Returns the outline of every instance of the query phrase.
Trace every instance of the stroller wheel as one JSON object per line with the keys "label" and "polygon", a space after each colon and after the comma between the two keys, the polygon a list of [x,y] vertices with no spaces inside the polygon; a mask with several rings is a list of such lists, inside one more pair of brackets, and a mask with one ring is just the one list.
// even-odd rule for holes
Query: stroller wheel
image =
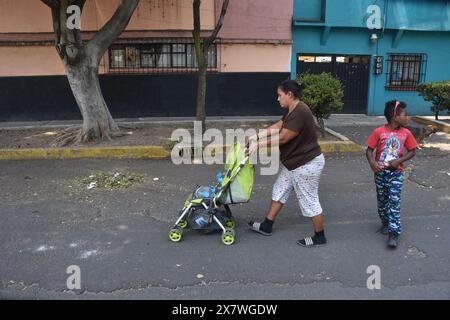
{"label": "stroller wheel", "polygon": [[236,223],[234,219],[232,218],[231,218],[227,220],[225,224],[225,227],[229,229],[234,229],[236,227]]}
{"label": "stroller wheel", "polygon": [[222,235],[222,243],[226,245],[232,245],[235,241],[235,235],[234,230],[230,229],[227,229]]}
{"label": "stroller wheel", "polygon": [[182,229],[185,229],[186,228],[188,224],[187,220],[183,220],[179,222],[177,226]]}
{"label": "stroller wheel", "polygon": [[179,227],[175,227],[171,229],[169,233],[169,239],[173,242],[177,242],[181,241],[182,237],[182,229],[178,228]]}

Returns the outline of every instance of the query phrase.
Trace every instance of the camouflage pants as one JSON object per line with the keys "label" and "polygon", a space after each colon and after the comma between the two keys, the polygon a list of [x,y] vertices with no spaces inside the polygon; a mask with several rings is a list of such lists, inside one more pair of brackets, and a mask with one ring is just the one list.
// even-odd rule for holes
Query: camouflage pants
{"label": "camouflage pants", "polygon": [[402,190],[404,177],[402,172],[398,170],[385,170],[375,174],[375,181],[377,193],[378,214],[383,223],[388,224],[390,233],[400,234],[402,229],[400,217],[401,197],[401,192]]}

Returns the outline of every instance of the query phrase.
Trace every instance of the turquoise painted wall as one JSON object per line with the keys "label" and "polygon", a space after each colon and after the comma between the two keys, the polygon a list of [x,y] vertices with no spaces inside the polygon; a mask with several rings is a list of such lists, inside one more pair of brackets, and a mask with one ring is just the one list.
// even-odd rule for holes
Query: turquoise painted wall
{"label": "turquoise painted wall", "polygon": [[388,29],[399,29],[429,31],[450,31],[450,1],[442,0],[294,0],[293,20],[303,20],[307,17],[316,16],[319,11],[318,6],[325,10],[326,23],[330,26],[337,27],[355,27],[366,28],[367,10],[369,5],[375,4],[379,6],[381,10],[383,26]]}
{"label": "turquoise painted wall", "polygon": [[[325,22],[318,24],[293,25],[293,35],[291,76],[295,79],[297,54],[335,54],[380,55],[384,57],[383,74],[374,75],[372,71],[372,60],[369,82],[369,89],[367,108],[367,113],[373,115],[382,115],[384,110],[384,103],[389,100],[396,99],[405,101],[408,105],[408,114],[425,115],[431,115],[430,104],[425,102],[415,91],[391,91],[385,89],[388,53],[414,53],[427,54],[425,82],[445,80],[450,80],[450,31],[423,31],[405,30],[403,35],[397,47],[392,47],[397,30],[393,29],[377,30],[379,38],[377,44],[372,44],[369,39],[374,30],[370,30],[361,26],[368,5],[375,3],[383,5],[385,1],[371,1],[367,0],[355,1],[334,0],[336,1],[322,1],[327,3]],[[348,18],[345,23],[351,27],[332,27],[327,43],[321,44],[322,29],[329,24],[329,18],[336,25],[338,16]],[[430,0],[432,1],[421,1],[420,7],[429,2],[434,11],[432,17],[436,16],[438,7],[442,9],[439,17],[447,17],[450,1]],[[448,28],[447,21],[434,20],[434,26],[440,25],[438,30]],[[294,20],[298,17],[301,1],[296,0],[294,4]],[[408,14],[424,21],[427,10],[421,15],[416,11]],[[412,10],[410,5],[419,1],[407,1],[399,0],[396,6],[402,3],[409,2],[408,7]],[[356,7],[350,8],[349,3],[357,3]],[[395,0],[391,0],[389,6],[393,7]],[[358,23],[351,22],[359,19]],[[359,16],[354,13],[359,12]]]}

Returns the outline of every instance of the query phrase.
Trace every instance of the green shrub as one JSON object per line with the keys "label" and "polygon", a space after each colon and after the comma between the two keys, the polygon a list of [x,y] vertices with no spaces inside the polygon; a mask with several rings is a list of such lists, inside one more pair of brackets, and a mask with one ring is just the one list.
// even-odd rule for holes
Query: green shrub
{"label": "green shrub", "polygon": [[314,115],[315,116],[323,134],[324,134],[324,119],[328,119],[333,112],[341,110],[343,106],[342,97],[343,99],[343,87],[341,81],[330,73],[325,73],[315,74],[308,73],[302,74],[297,77],[297,82],[304,85],[304,90],[302,91],[301,100],[305,102],[311,109]]}
{"label": "green shrub", "polygon": [[435,113],[436,120],[438,120],[439,112],[446,110],[450,113],[450,81],[443,81],[439,82],[424,83],[419,85],[417,89],[419,93],[424,99],[426,101],[431,101],[432,103],[431,111]]}

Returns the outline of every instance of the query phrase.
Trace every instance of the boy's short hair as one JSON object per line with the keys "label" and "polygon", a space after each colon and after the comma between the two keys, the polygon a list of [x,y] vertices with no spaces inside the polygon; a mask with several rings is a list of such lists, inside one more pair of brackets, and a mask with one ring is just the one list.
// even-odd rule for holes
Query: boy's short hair
{"label": "boy's short hair", "polygon": [[394,116],[394,112],[395,112],[395,116],[399,115],[403,110],[407,108],[407,104],[404,102],[396,100],[392,100],[387,102],[386,101],[385,107],[384,114],[388,123],[389,121],[390,123]]}

